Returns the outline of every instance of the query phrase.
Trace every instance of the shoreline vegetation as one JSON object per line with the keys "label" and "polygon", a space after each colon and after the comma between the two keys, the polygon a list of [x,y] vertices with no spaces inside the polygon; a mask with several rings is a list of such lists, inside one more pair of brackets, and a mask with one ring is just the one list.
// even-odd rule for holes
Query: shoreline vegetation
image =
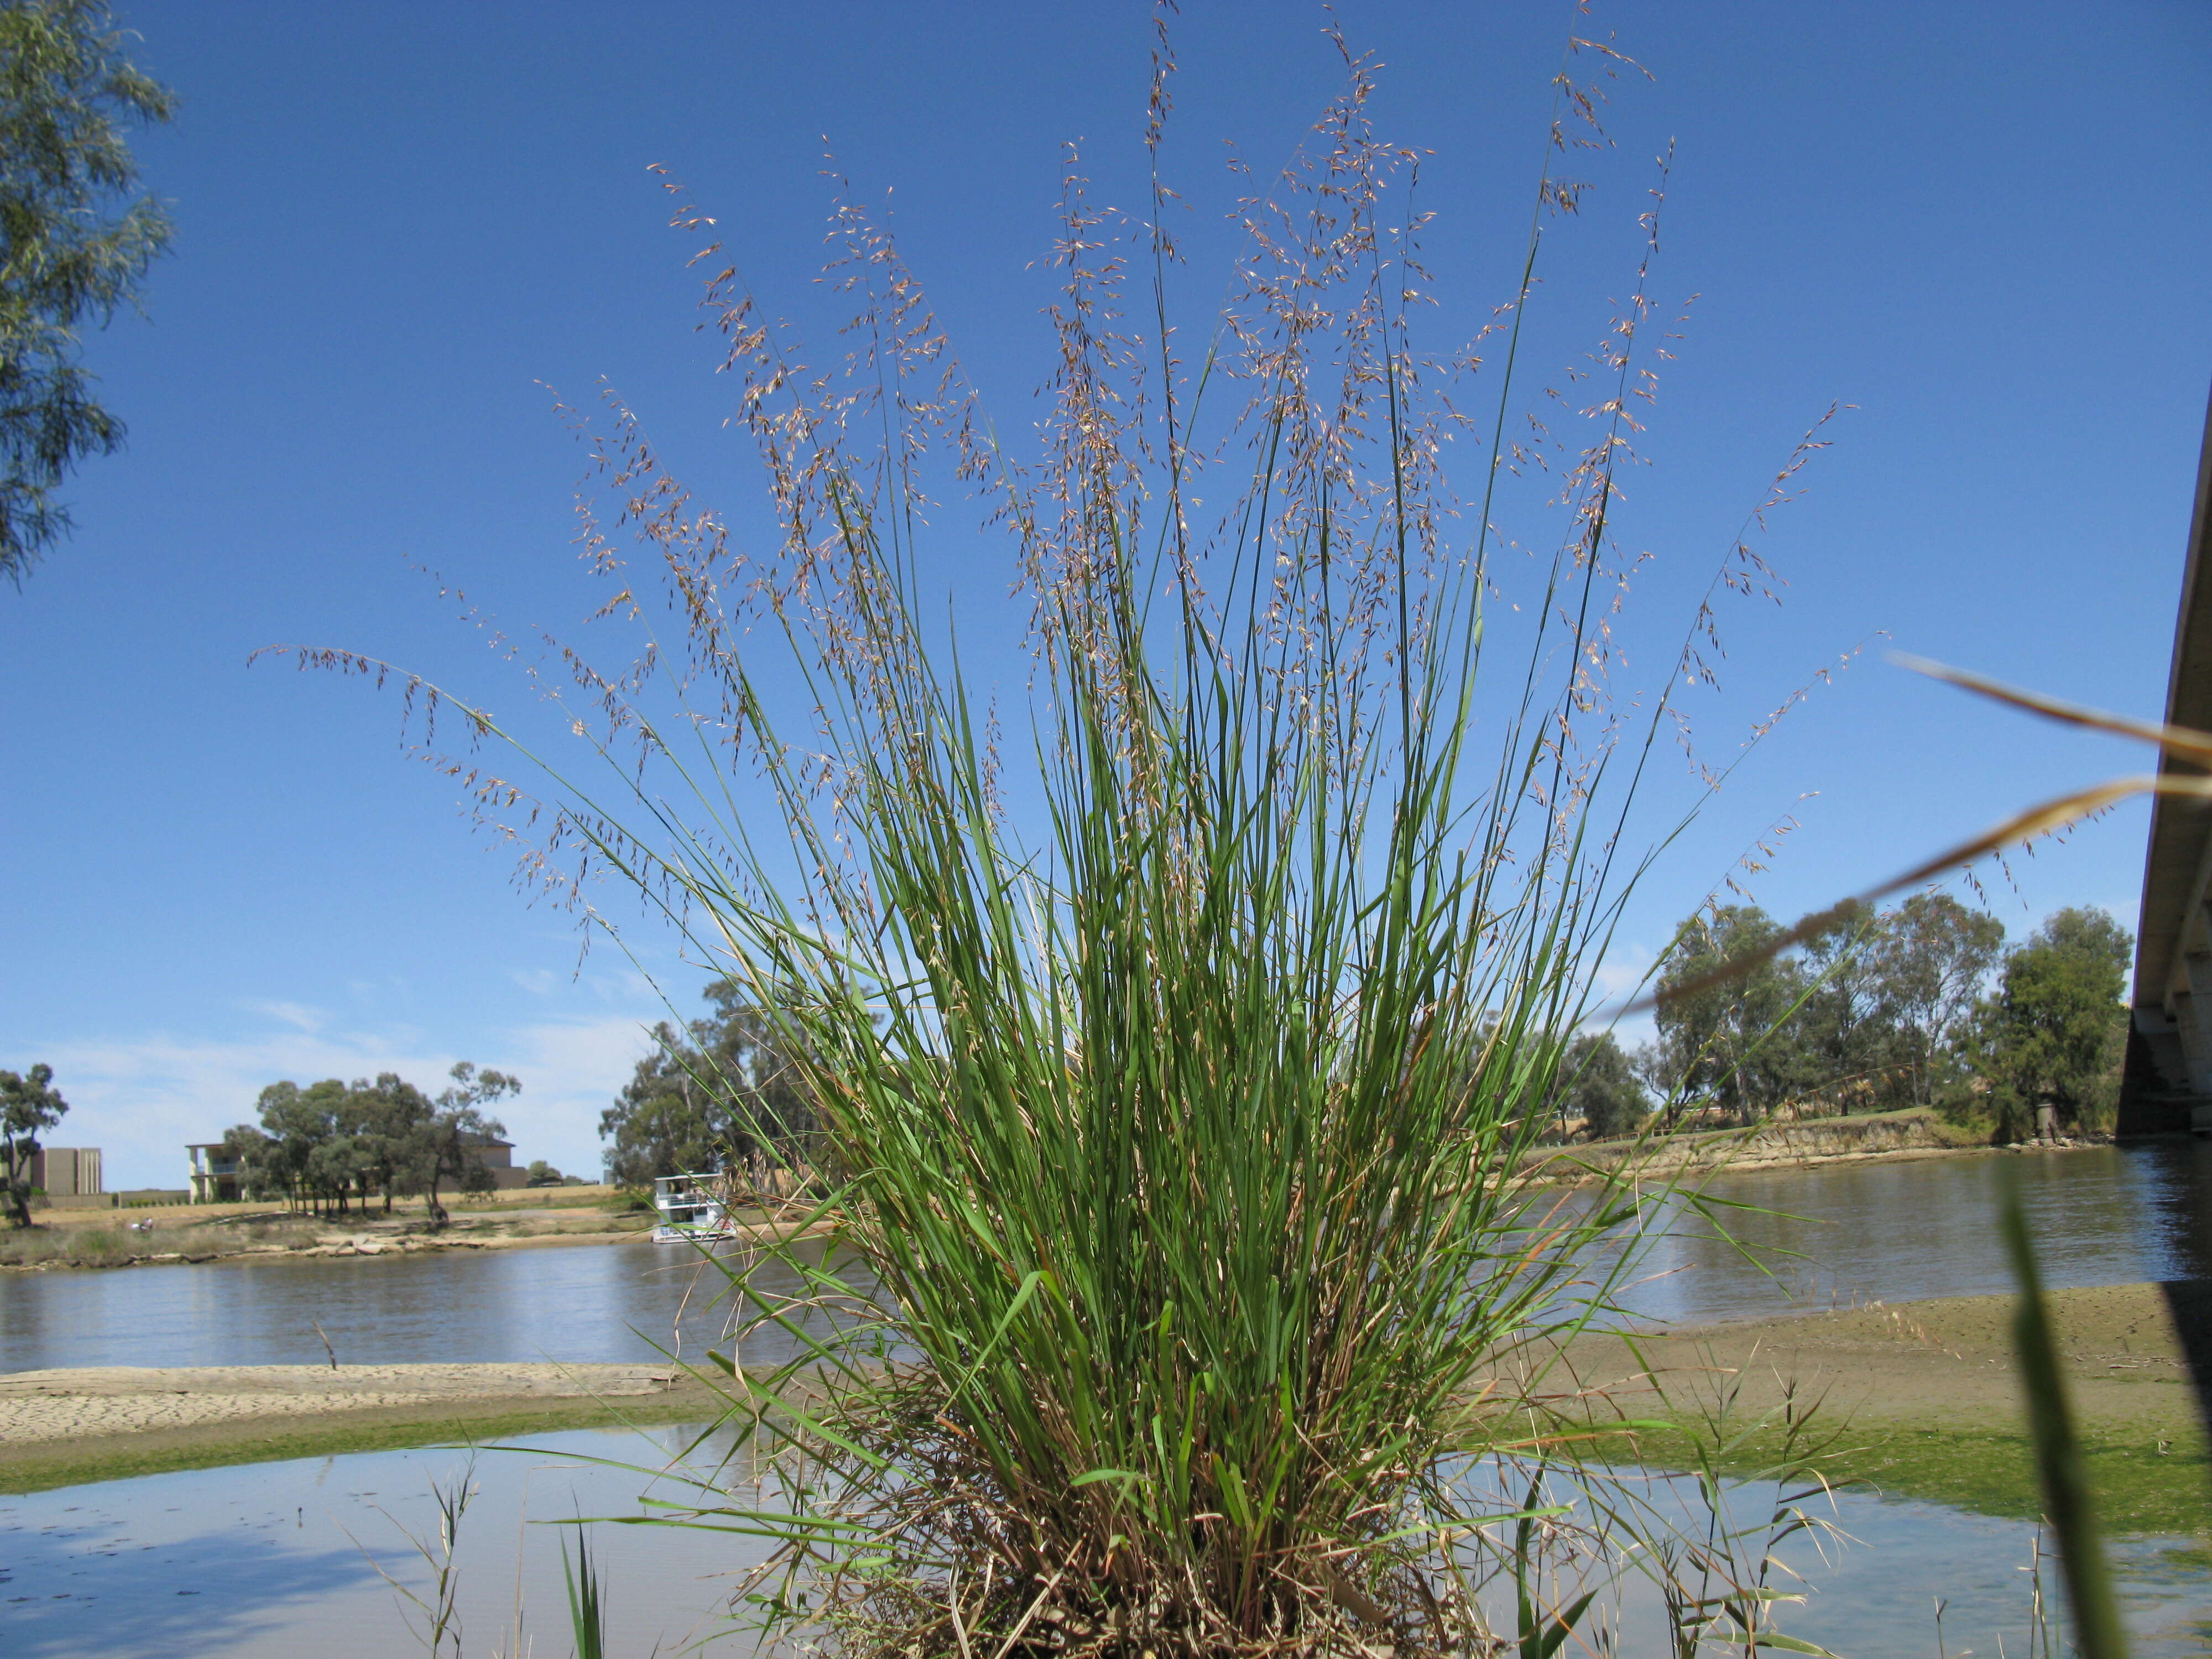
{"label": "shoreline vegetation", "polygon": [[[1660,1468],[1690,1467],[1693,1436],[1724,1443],[1722,1472],[1745,1475],[1771,1466],[1786,1416],[1818,1416],[1831,1443],[1811,1463],[1823,1480],[2032,1522],[2046,1513],[2028,1435],[2027,1394],[2017,1367],[2011,1325],[2019,1297],[2008,1294],[1930,1299],[1617,1335],[1586,1332],[1565,1345],[1559,1389],[1571,1386],[1616,1419],[1659,1419],[1671,1427],[1603,1435],[1597,1453]],[[2045,1296],[2102,1517],[2115,1531],[2193,1535],[2212,1547],[2212,1462],[2184,1350],[2160,1285],[2137,1284],[2050,1290]]]}
{"label": "shoreline vegetation", "polygon": [[1524,1158],[1528,1179],[1580,1182],[1632,1164],[1640,1176],[1656,1178],[1698,1171],[1711,1175],[1768,1170],[1840,1161],[1901,1161],[1954,1155],[2064,1152],[2112,1145],[2110,1134],[2084,1134],[1998,1143],[1984,1129],[1953,1122],[1937,1108],[1921,1106],[1881,1113],[1772,1120],[1748,1127],[1679,1129],[1659,1138],[1626,1139],[1534,1148]]}
{"label": "shoreline vegetation", "polygon": [[[43,1212],[36,1229],[0,1236],[0,1273],[331,1258],[377,1259],[449,1251],[646,1242],[656,1220],[648,1200],[635,1195],[595,1192],[583,1197],[453,1207],[453,1217],[444,1227],[432,1227],[420,1204],[398,1206],[389,1217],[368,1209],[339,1216],[312,1217],[271,1204],[247,1203],[140,1211]],[[780,1221],[763,1212],[739,1212],[735,1218],[751,1238],[784,1240],[805,1235],[805,1222]]]}
{"label": "shoreline vegetation", "polygon": [[[1751,1474],[1762,1467],[1785,1405],[1817,1406],[1838,1438],[1819,1466],[1826,1480],[2013,1519],[2033,1520],[2042,1512],[2008,1328],[2014,1297],[1984,1295],[1621,1334],[1583,1334],[1564,1344],[1556,1389],[1574,1388],[1621,1416],[1674,1425],[1610,1433],[1596,1420],[1595,1456],[1662,1468],[1684,1466],[1730,1384],[1729,1473]],[[727,1401],[676,1364],[487,1364],[67,1369],[0,1376],[0,1492],[19,1493],[182,1469],[463,1442],[480,1444],[562,1429],[712,1421]],[[2182,1349],[2155,1285],[2057,1290],[2049,1296],[2103,1512],[2118,1531],[2212,1538],[2212,1453],[2197,1415]]]}

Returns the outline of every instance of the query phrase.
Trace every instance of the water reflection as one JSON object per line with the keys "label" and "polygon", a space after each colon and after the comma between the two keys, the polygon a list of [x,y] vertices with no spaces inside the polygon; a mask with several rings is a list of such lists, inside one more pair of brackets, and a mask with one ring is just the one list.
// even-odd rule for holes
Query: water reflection
{"label": "water reflection", "polygon": [[[380,1659],[422,1645],[386,1573],[427,1599],[429,1571],[406,1535],[437,1540],[429,1482],[459,1480],[470,1463],[451,1449],[428,1449],[160,1475],[0,1500],[0,1645],[11,1659]],[[570,1641],[556,1524],[571,1516],[636,1515],[651,1477],[626,1469],[578,1465],[554,1457],[604,1457],[655,1467],[696,1432],[669,1429],[649,1435],[583,1431],[526,1441],[537,1455],[487,1452],[477,1457],[456,1553],[462,1651],[565,1654]],[[747,1650],[726,1616],[729,1577],[758,1556],[747,1540],[654,1528],[598,1526],[592,1541],[608,1586],[611,1650],[738,1654]]]}
{"label": "water reflection", "polygon": [[[1849,1659],[1946,1652],[1955,1659],[2040,1651],[2033,1638],[2038,1580],[2051,1635],[2067,1627],[2065,1590],[2050,1538],[2034,1525],[1851,1487],[1826,1497],[1756,1480],[1723,1486],[1717,1516],[1696,1478],[1624,1470],[1595,1491],[1607,1513],[1635,1517],[1624,1531],[1609,1528],[1601,1553],[1583,1527],[1597,1520],[1591,1495],[1558,1478],[1545,1486],[1543,1501],[1565,1511],[1547,1564],[1558,1603],[1598,1593],[1573,1650],[1628,1659],[1676,1659],[1656,1562],[1672,1553],[1695,1594],[1723,1598],[1732,1585],[1759,1581],[1789,1599],[1771,1609],[1780,1635]],[[2212,1559],[2201,1540],[2135,1534],[2106,1540],[2123,1620],[2138,1659],[2180,1659],[2212,1651]],[[1511,1572],[1470,1549],[1462,1554],[1490,1574],[1480,1599],[1495,1629],[1514,1628],[1516,1587]],[[1486,1463],[1472,1471],[1467,1495],[1492,1511],[1516,1508],[1528,1490],[1525,1464],[1501,1482]],[[1698,1652],[1737,1651],[1725,1620]],[[1715,1569],[1707,1579],[1689,1565],[1702,1552]],[[1629,1533],[1644,1540],[1644,1550],[1623,1547]],[[1500,1527],[1491,1536],[1509,1545],[1512,1534]]]}
{"label": "water reflection", "polygon": [[[404,1534],[434,1536],[428,1484],[457,1480],[469,1466],[463,1453],[436,1448],[161,1475],[0,1500],[0,1625],[9,1659],[374,1659],[413,1648],[401,1602],[377,1567],[422,1594],[428,1574]],[[1923,1504],[1844,1492],[1832,1516],[1853,1541],[1821,1557],[1802,1534],[1778,1546],[1783,1562],[1806,1577],[1807,1602],[1784,1613],[1783,1629],[1849,1656],[1936,1652],[1934,1603],[1947,1600],[1944,1631],[1949,1653],[2027,1652],[2033,1527]],[[561,1654],[569,1644],[556,1525],[569,1517],[637,1516],[659,1468],[694,1433],[674,1427],[648,1433],[580,1431],[531,1437],[527,1451],[481,1454],[457,1554],[464,1651]],[[754,1648],[726,1615],[737,1575],[760,1559],[761,1541],[718,1532],[602,1524],[592,1533],[609,1591],[611,1651],[741,1655]],[[2212,1640],[2212,1570],[2201,1547],[2175,1538],[2119,1540],[2114,1564],[2136,1652],[2148,1659],[2203,1653]],[[1620,1635],[1618,1659],[1662,1659],[1667,1649],[1655,1590],[1632,1571],[1601,1598]],[[1761,1522],[1774,1504],[1772,1487],[1751,1483],[1732,1490],[1729,1509],[1739,1522]],[[1648,1500],[1696,1528],[1702,1509],[1689,1488],[1653,1486]],[[613,1460],[642,1470],[566,1462],[572,1457]]]}
{"label": "water reflection", "polygon": [[343,1538],[319,1529],[315,1545],[288,1536],[295,1517],[237,1494],[241,1480],[234,1474],[218,1489],[163,1492],[167,1503],[143,1507],[116,1504],[76,1488],[71,1504],[21,1510],[27,1500],[0,1501],[0,1611],[11,1659],[97,1653],[166,1655],[246,1650],[252,1638],[295,1628],[314,1615],[325,1599],[376,1583],[374,1571]]}

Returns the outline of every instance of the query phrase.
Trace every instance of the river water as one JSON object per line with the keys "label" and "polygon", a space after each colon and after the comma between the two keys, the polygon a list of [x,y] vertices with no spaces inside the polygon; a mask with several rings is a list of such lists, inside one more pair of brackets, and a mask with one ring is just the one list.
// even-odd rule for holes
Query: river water
{"label": "river water", "polygon": [[[382,1572],[419,1595],[428,1580],[404,1534],[433,1535],[428,1483],[462,1477],[464,1454],[429,1449],[158,1475],[0,1500],[0,1650],[10,1659],[268,1659],[313,1650],[322,1659],[365,1658],[412,1649],[404,1602]],[[109,1364],[156,1365],[321,1363],[325,1336],[341,1361],[635,1360],[668,1351],[693,1360],[726,1328],[726,1277],[678,1248],[624,1243],[361,1260],[277,1261],[0,1276],[0,1371]],[[1647,1247],[1620,1302],[1638,1318],[1695,1322],[2009,1289],[1992,1221],[2001,1178],[2016,1174],[2049,1280],[2063,1286],[2212,1276],[2212,1144],[2188,1143],[1726,1174],[1703,1189],[1732,1238],[1692,1216]],[[1925,1504],[1845,1493],[1833,1518],[1857,1541],[1825,1562],[1799,1544],[1791,1562],[1813,1582],[1784,1628],[1851,1656],[1935,1651],[1939,1599],[1950,1655],[2026,1651],[2032,1528]],[[535,1454],[484,1454],[461,1549],[461,1607],[470,1655],[568,1651],[565,1590],[553,1521],[636,1512],[650,1474],[572,1461],[599,1457],[655,1468],[684,1441],[684,1430],[641,1434],[585,1431],[534,1438]],[[602,1526],[593,1530],[611,1589],[615,1651],[752,1651],[750,1636],[723,1633],[731,1583],[757,1545],[726,1534]],[[2212,1565],[2186,1540],[2125,1539],[2114,1550],[2139,1655],[2212,1651]],[[1631,1618],[1618,1653],[1653,1652],[1650,1620]]]}
{"label": "river water", "polygon": [[2016,1177],[2046,1282],[2059,1288],[2212,1277],[2212,1140],[2191,1139],[2121,1146],[1863,1163],[1834,1163],[1727,1174],[1703,1188],[1734,1243],[1693,1222],[1680,1222],[1645,1251],[1625,1304],[1644,1316],[1696,1323],[1835,1307],[2005,1292],[2014,1287],[1994,1223],[2003,1179]]}
{"label": "river water", "polygon": [[[475,1659],[572,1652],[559,1540],[570,1517],[639,1516],[647,1496],[696,1503],[695,1492],[653,1474],[685,1446],[691,1431],[668,1427],[643,1433],[589,1431],[534,1437],[520,1449],[478,1455],[434,1448],[149,1476],[19,1498],[0,1497],[0,1650],[15,1659],[376,1659],[421,1649],[423,1617],[404,1595],[434,1601],[430,1571],[410,1536],[438,1548],[432,1482],[477,1490],[457,1534],[459,1650]],[[1775,1546],[1780,1561],[1808,1581],[1773,1580],[1807,1599],[1782,1611],[1782,1630],[1849,1659],[1937,1654],[1937,1607],[1950,1659],[2032,1653],[2033,1528],[1931,1504],[1846,1492],[1814,1512],[1848,1537],[1796,1536]],[[743,1657],[757,1651],[755,1638],[729,1617],[737,1577],[762,1557],[761,1540],[731,1533],[601,1524],[589,1529],[609,1598],[609,1652]],[[2185,1539],[2118,1539],[2112,1554],[2137,1659],[2181,1659],[2212,1650],[2212,1564]],[[1604,1593],[1582,1632],[1608,1624],[1618,1642],[1562,1649],[1631,1659],[1667,1659],[1656,1591],[1632,1571]],[[1701,1512],[1687,1484],[1638,1484],[1649,1503],[1695,1528]],[[1764,1521],[1775,1489],[1746,1482],[1730,1492],[1733,1521]],[[1496,1583],[1484,1601],[1510,1626],[1507,1587]],[[2046,1554],[2043,1585],[2056,1590]]]}
{"label": "river water", "polygon": [[[325,1335],[341,1364],[505,1361],[626,1362],[669,1352],[696,1361],[727,1326],[726,1279],[682,1247],[623,1243],[466,1251],[378,1259],[304,1259],[0,1275],[0,1372],[100,1364],[164,1366],[323,1363]],[[1724,1174],[1704,1188],[1734,1242],[1691,1217],[1649,1247],[1620,1302],[1640,1318],[1697,1322],[1881,1302],[2006,1291],[2011,1282],[1993,1226],[1999,1178],[2016,1172],[2049,1283],[2061,1287],[2212,1276],[2212,1141],[2137,1146]]]}

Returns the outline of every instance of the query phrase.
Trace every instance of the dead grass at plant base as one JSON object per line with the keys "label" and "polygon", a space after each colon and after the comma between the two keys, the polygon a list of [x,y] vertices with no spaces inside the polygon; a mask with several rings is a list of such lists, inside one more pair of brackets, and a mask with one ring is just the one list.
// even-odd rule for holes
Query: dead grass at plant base
{"label": "dead grass at plant base", "polygon": [[[1480,1504],[1487,1528],[1444,1523],[1413,1471],[1362,1479],[1368,1504],[1339,1522],[1285,1527],[1285,1544],[1261,1558],[1262,1593],[1225,1580],[1252,1568],[1218,1513],[1194,1516],[1188,1537],[1146,1537],[1131,1512],[1129,1534],[1114,1533],[1085,1510],[1112,1480],[1056,1492],[1012,1488],[976,1453],[933,1376],[915,1372],[902,1389],[823,1392],[807,1402],[818,1425],[803,1478],[816,1494],[814,1513],[836,1528],[861,1528],[876,1545],[813,1566],[790,1561],[760,1570],[738,1594],[845,1659],[1484,1659],[1516,1650],[1528,1631],[1499,1633],[1499,1589],[1512,1607],[1511,1562],[1518,1551],[1590,1563],[1604,1545],[1577,1522],[1536,1516],[1540,1540],[1515,1532],[1529,1479],[1575,1478],[1571,1466],[1544,1456],[1510,1459],[1493,1501]],[[866,1457],[896,1455],[908,1479],[891,1488],[851,1478]],[[823,1506],[819,1494],[842,1486],[867,1496],[849,1507]],[[1538,1599],[1538,1637],[1553,1633],[1559,1611]],[[1224,1607],[1258,1608],[1250,1625],[1231,1622]],[[849,1463],[823,1453],[840,1441],[854,1450]]]}

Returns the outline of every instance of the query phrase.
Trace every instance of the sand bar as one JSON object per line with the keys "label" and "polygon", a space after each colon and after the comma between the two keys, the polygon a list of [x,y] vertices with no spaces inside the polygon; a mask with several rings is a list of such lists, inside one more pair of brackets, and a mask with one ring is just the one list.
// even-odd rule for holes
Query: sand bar
{"label": "sand bar", "polygon": [[163,1470],[463,1440],[481,1441],[595,1424],[712,1420],[727,1402],[690,1375],[664,1363],[618,1364],[507,1364],[171,1368],[95,1367],[0,1374],[0,1492],[23,1492]]}
{"label": "sand bar", "polygon": [[[1631,1338],[1585,1336],[1567,1346],[1568,1373],[1580,1388],[1599,1390],[1626,1414],[1649,1410],[1661,1400],[1711,1401],[1724,1387],[1740,1389],[1739,1405],[1753,1413],[1774,1409],[1791,1393],[1799,1401],[1825,1400],[1830,1412],[1869,1425],[2010,1431],[2025,1424],[2012,1344],[2013,1297],[1983,1296],[1862,1307],[1855,1310],[1668,1330]],[[2138,1284],[2052,1291],[2048,1302],[2078,1417],[2085,1426],[2192,1433],[2197,1407],[2191,1369],[2166,1294],[2156,1285]]]}
{"label": "sand bar", "polygon": [[435,1411],[464,1402],[624,1399],[666,1393],[681,1374],[665,1366],[599,1364],[571,1366],[542,1364],[158,1368],[100,1367],[51,1370],[0,1375],[0,1447],[114,1436],[253,1419],[411,1408]]}
{"label": "sand bar", "polygon": [[[0,1374],[0,1491],[19,1491],[155,1470],[516,1433],[591,1423],[702,1421],[721,1414],[726,1398],[664,1362],[627,1364],[489,1364],[185,1368],[100,1367]],[[1675,1417],[1732,1388],[1744,1412],[1768,1413],[1793,1393],[1869,1431],[1929,1430],[2017,1435],[2024,1422],[2010,1346],[2011,1297],[1979,1296],[1621,1336],[1583,1336],[1569,1344],[1541,1387],[1548,1394],[1583,1393],[1597,1417]],[[2084,1429],[2177,1448],[2203,1443],[2188,1358],[2160,1287],[2141,1285],[2054,1291],[2051,1305],[2077,1411]]]}

